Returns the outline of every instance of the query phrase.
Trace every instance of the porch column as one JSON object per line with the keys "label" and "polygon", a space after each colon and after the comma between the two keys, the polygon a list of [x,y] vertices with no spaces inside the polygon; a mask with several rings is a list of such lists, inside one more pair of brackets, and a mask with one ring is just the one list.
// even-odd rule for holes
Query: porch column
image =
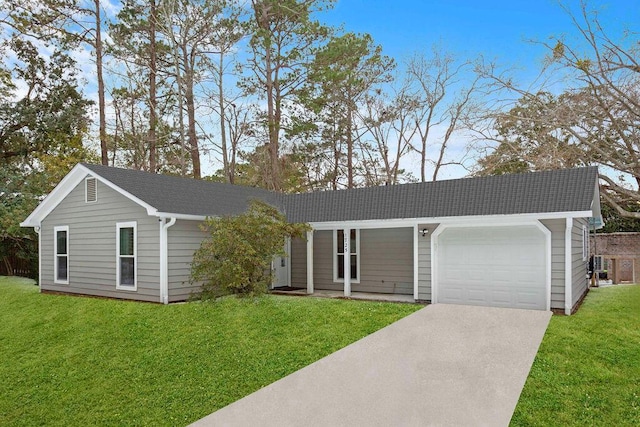
{"label": "porch column", "polygon": [[345,228],[343,233],[344,239],[343,245],[344,251],[343,250],[344,258],[344,296],[347,297],[351,297],[351,279],[350,275],[351,270],[350,263],[350,240],[351,228]]}
{"label": "porch column", "polygon": [[419,237],[420,233],[418,228],[418,224],[415,224],[413,228],[413,280],[414,300],[419,300]]}
{"label": "porch column", "polygon": [[306,266],[307,270],[307,293],[310,294],[314,293],[313,274],[313,241],[314,231],[307,231],[306,237],[307,237],[306,257],[307,256],[306,262],[307,262]]}

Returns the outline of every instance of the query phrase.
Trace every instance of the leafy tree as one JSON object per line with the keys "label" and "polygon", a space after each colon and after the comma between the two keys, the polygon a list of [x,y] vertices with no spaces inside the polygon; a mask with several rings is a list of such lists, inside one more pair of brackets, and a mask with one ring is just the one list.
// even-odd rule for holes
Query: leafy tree
{"label": "leafy tree", "polygon": [[178,94],[180,121],[180,140],[184,141],[183,109],[186,113],[187,118],[186,137],[188,148],[190,154],[194,178],[201,178],[200,144],[196,114],[198,94],[198,85],[208,78],[206,71],[212,69],[211,55],[228,48],[229,44],[236,41],[235,27],[229,24],[227,13],[236,13],[227,8],[227,2],[223,0],[167,0],[159,3],[157,14],[158,18],[157,32],[162,34],[172,54],[172,64]]}
{"label": "leafy tree", "polygon": [[329,34],[329,29],[313,18],[313,14],[332,6],[335,0],[252,0],[253,16],[250,29],[253,34],[250,40],[251,56],[248,61],[248,68],[251,74],[240,83],[248,95],[256,95],[267,102],[263,121],[267,131],[268,140],[265,144],[268,148],[270,162],[267,175],[263,178],[268,189],[280,190],[282,186],[279,155],[281,151],[281,133],[286,127],[286,102],[292,102],[306,80],[304,65],[310,62],[315,51]]}
{"label": "leafy tree", "polygon": [[[319,112],[319,116],[324,134],[323,139],[332,143],[334,162],[334,189],[337,183],[339,163],[343,160],[346,162],[347,188],[353,188],[355,184],[355,163],[357,145],[366,129],[362,124],[358,124],[358,109],[362,106],[367,94],[380,84],[390,82],[392,78],[390,73],[395,66],[394,60],[382,54],[382,47],[374,44],[371,36],[367,34],[361,35],[348,33],[332,38],[326,46],[318,50],[313,61],[309,66],[307,91],[302,93],[304,103]],[[347,153],[343,156],[341,152],[343,147]]]}
{"label": "leafy tree", "polygon": [[478,175],[492,175],[508,173],[520,173],[535,170],[544,170],[570,168],[588,164],[586,153],[570,132],[567,131],[555,121],[551,119],[554,111],[570,109],[571,98],[565,95],[555,96],[547,92],[541,92],[534,95],[526,95],[519,100],[517,105],[508,111],[497,115],[493,127],[496,133],[492,139],[497,143],[494,151],[478,160]]}
{"label": "leafy tree", "polygon": [[194,282],[202,282],[202,298],[213,298],[226,294],[254,295],[266,292],[272,280],[271,263],[275,255],[284,256],[284,242],[287,237],[302,237],[309,228],[308,224],[290,224],[278,209],[262,201],[252,200],[247,211],[241,215],[212,218],[207,218],[202,229],[209,233],[209,237],[203,241],[200,247],[194,254],[191,277]]}
{"label": "leafy tree", "polygon": [[[144,86],[148,91],[139,90],[135,91],[146,105],[148,128],[143,139],[147,146],[144,151],[148,153],[148,167],[143,168],[155,173],[158,169],[158,141],[157,130],[159,118],[158,111],[158,75],[161,71],[159,63],[167,62],[167,48],[159,42],[156,29],[157,23],[157,0],[125,0],[117,15],[117,19],[109,26],[111,42],[107,46],[110,53],[120,60],[125,62],[128,70],[126,74],[128,86]],[[140,85],[136,80],[141,75],[145,82]],[[119,95],[123,96],[124,92],[120,90]]]}
{"label": "leafy tree", "polygon": [[76,163],[87,160],[90,156],[82,143],[88,124],[87,110],[91,104],[78,90],[74,72],[75,64],[67,55],[59,51],[54,51],[49,58],[40,55],[33,44],[20,38],[11,38],[9,46],[16,56],[11,68],[5,68],[6,84],[0,92],[0,243],[3,254],[17,253],[24,258],[33,260],[37,255],[36,238],[33,231],[20,228],[19,224],[35,207],[38,203],[66,174]]}
{"label": "leafy tree", "polygon": [[107,165],[108,161],[105,88],[103,73],[104,48],[102,39],[103,21],[101,0],[43,0],[36,2],[21,2],[0,0],[0,8],[7,12],[2,22],[27,39],[35,38],[46,43],[53,42],[62,50],[72,49],[78,46],[86,46],[92,50],[95,59],[98,97],[99,134],[101,157],[102,164]]}

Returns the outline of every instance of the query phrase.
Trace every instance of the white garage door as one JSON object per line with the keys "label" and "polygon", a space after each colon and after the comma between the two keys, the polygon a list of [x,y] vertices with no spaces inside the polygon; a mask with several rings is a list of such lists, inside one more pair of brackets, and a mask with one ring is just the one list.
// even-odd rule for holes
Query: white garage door
{"label": "white garage door", "polygon": [[510,227],[450,228],[445,230],[438,236],[437,263],[437,302],[459,304],[546,310],[545,249],[545,234],[535,226]]}

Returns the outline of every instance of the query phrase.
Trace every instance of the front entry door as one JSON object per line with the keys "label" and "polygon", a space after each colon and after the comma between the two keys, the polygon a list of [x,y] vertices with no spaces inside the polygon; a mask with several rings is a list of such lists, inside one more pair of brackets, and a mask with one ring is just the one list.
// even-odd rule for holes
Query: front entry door
{"label": "front entry door", "polygon": [[[272,266],[274,274],[272,288],[290,286],[289,273],[290,269],[289,268],[290,256],[275,256],[272,262]],[[290,241],[288,240],[285,244],[284,250],[286,254],[290,254]]]}

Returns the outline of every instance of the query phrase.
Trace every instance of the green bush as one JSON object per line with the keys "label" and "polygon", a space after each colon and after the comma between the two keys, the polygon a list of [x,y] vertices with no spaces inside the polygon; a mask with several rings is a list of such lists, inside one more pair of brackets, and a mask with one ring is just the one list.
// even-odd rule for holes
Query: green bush
{"label": "green bush", "polygon": [[200,248],[195,252],[191,272],[192,283],[202,283],[201,298],[206,299],[215,298],[225,294],[256,295],[266,292],[272,280],[271,262],[276,255],[284,256],[284,245],[286,237],[302,237],[310,228],[308,224],[291,224],[286,221],[286,217],[276,208],[261,201],[253,200],[245,214],[214,218],[208,218],[202,227],[209,235],[201,244]]}

